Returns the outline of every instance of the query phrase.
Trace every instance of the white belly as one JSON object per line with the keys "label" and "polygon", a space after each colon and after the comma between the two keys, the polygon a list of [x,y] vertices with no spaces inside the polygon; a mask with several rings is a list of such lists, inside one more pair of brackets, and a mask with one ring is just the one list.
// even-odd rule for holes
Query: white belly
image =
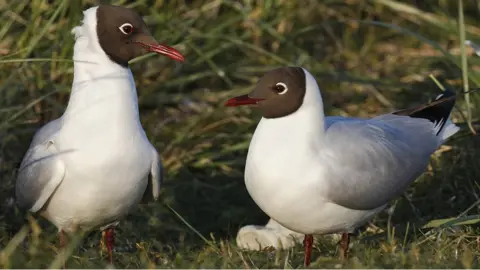
{"label": "white belly", "polygon": [[278,173],[272,173],[274,170],[265,170],[271,173],[262,173],[266,165],[262,166],[254,166],[255,162],[251,162],[247,159],[245,174],[245,181],[247,189],[250,195],[259,207],[269,216],[277,221],[284,226],[294,231],[305,234],[324,234],[346,232],[351,232],[356,228],[363,225],[377,213],[385,207],[383,206],[375,209],[367,210],[355,210],[344,207],[331,202],[322,196],[320,176],[317,177],[313,176],[306,171],[297,171],[291,174],[280,167],[276,169]]}
{"label": "white belly", "polygon": [[82,149],[76,150],[64,158],[66,166],[66,174],[63,180],[48,202],[42,215],[48,219],[60,229],[69,232],[79,229],[87,230],[117,221],[124,216],[139,203],[145,193],[152,162],[152,155],[148,141],[141,139],[137,140],[131,140],[107,151],[86,145]]}
{"label": "white belly", "polygon": [[117,221],[127,214],[134,207],[139,203],[143,195],[146,190],[148,178],[144,178],[133,185],[124,185],[110,181],[103,181],[102,185],[86,185],[80,186],[76,184],[61,184],[58,189],[51,198],[45,210],[42,214],[59,228],[67,232],[71,232],[80,229],[88,230],[97,227],[106,225],[113,222]]}

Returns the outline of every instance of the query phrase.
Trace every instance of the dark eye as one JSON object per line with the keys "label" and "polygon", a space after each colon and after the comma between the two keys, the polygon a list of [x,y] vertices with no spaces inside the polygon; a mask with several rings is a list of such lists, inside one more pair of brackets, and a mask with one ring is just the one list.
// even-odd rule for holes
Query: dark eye
{"label": "dark eye", "polygon": [[282,82],[277,83],[274,87],[274,91],[275,90],[277,94],[281,95],[285,94],[288,90],[288,88],[286,84]]}
{"label": "dark eye", "polygon": [[122,24],[119,28],[122,33],[126,35],[131,35],[129,34],[133,33],[133,28],[134,30],[133,26],[129,23],[126,23]]}

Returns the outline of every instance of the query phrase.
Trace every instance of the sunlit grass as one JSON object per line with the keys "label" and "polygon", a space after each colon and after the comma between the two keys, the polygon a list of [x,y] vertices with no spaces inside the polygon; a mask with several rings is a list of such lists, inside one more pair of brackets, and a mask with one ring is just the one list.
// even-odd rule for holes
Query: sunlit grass
{"label": "sunlit grass", "polygon": [[[328,115],[370,116],[426,102],[440,92],[438,84],[455,90],[460,96],[452,118],[463,130],[433,156],[429,170],[408,189],[402,197],[392,203],[394,211],[382,213],[355,238],[350,259],[344,262],[338,259],[336,243],[320,236],[316,241],[312,267],[375,268],[479,268],[480,232],[477,223],[480,202],[478,140],[469,129],[478,130],[478,93],[462,96],[461,92],[480,87],[480,60],[465,43],[466,39],[475,41],[480,39],[479,11],[472,1],[463,1],[463,13],[458,7],[461,2],[451,1],[410,1],[377,0],[373,1],[308,1],[302,2],[275,0],[255,1],[206,0],[182,1],[110,1],[132,7],[144,15],[150,30],[159,41],[177,47],[187,58],[182,65],[163,57],[148,55],[131,61],[139,96],[141,119],[148,137],[160,152],[167,171],[160,202],[140,207],[119,225],[115,266],[121,268],[302,268],[303,250],[300,245],[288,251],[247,252],[237,249],[234,239],[237,231],[242,225],[266,223],[267,218],[250,199],[243,184],[243,171],[248,144],[259,116],[248,108],[223,108],[224,101],[234,95],[247,92],[264,72],[282,65],[299,65],[308,69],[316,78],[322,90]],[[64,253],[69,256],[67,267],[72,268],[106,267],[106,261],[99,248],[100,232],[93,232],[82,242],[74,242],[64,252],[56,248],[56,229],[41,219],[28,218],[13,206],[12,200],[17,167],[36,129],[46,122],[61,115],[67,102],[73,73],[72,53],[74,41],[70,31],[82,19],[81,11],[97,1],[0,1],[0,165],[2,184],[0,188],[0,267],[16,268],[59,267]]]}

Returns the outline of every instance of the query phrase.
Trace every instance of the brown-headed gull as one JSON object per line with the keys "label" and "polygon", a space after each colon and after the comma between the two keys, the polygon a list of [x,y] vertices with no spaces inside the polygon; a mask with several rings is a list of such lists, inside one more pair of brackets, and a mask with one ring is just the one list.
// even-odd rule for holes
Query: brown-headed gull
{"label": "brown-headed gull", "polygon": [[368,119],[324,116],[323,103],[320,91],[315,79],[306,69],[299,67],[285,67],[270,71],[260,79],[251,93],[228,100],[226,106],[255,104],[263,115],[251,140],[246,161],[245,181],[248,192],[259,207],[270,217],[290,230],[305,234],[305,265],[309,266],[313,234],[342,233],[341,246],[344,256],[348,255],[349,233],[364,224],[385,207],[388,202],[400,193],[426,169],[431,154],[448,138],[460,129],[448,119],[456,100],[452,92],[446,91],[429,104]]}
{"label": "brown-headed gull", "polygon": [[119,6],[101,5],[84,10],[83,24],[74,28],[71,32],[75,35],[74,56],[74,75],[71,95],[65,112],[60,118],[48,123],[37,132],[21,164],[16,183],[16,201],[21,207],[40,214],[54,224],[59,230],[60,245],[64,245],[68,235],[78,230],[86,231],[101,227],[103,233],[111,263],[114,243],[114,228],[122,218],[143,199],[158,199],[162,177],[162,167],[161,160],[157,152],[146,136],[139,119],[137,94],[133,76],[128,64],[129,60],[149,52],[161,54],[182,62],[184,57],[175,49],[158,43],[148,30],[142,18],[133,10]]}

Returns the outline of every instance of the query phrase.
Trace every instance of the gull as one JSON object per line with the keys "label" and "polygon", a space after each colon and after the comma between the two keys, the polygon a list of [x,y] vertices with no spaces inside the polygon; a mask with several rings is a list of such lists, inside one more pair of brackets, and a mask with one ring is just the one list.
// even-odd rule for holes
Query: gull
{"label": "gull", "polygon": [[250,94],[232,98],[226,102],[225,106],[255,105],[262,115],[249,146],[245,170],[245,184],[250,195],[256,203],[267,215],[286,228],[305,235],[304,242],[305,249],[304,264],[309,265],[314,234],[342,233],[341,247],[343,258],[347,256],[350,234],[370,220],[380,211],[385,208],[388,202],[403,192],[409,184],[422,174],[428,164],[430,156],[448,138],[460,129],[448,119],[457,97],[447,90],[430,103],[415,108],[402,110],[368,119],[324,116],[323,102],[317,82],[307,70],[301,67],[283,67],[267,72],[258,82]]}
{"label": "gull", "polygon": [[74,47],[74,75],[70,98],[64,114],[59,118],[48,123],[36,132],[19,168],[15,191],[17,204],[22,208],[38,214],[50,221],[58,228],[60,245],[65,246],[69,234],[79,231],[87,231],[97,228],[102,230],[111,264],[115,236],[114,229],[122,218],[141,201],[158,198],[163,177],[161,158],[146,136],[139,119],[137,94],[133,76],[128,64],[129,60],[149,52],[153,52],[165,55],[175,60],[184,61],[183,57],[177,50],[157,42],[149,32],[142,18],[133,10],[119,6],[102,5],[89,8],[83,12],[83,23],[72,30],[76,40]]}

